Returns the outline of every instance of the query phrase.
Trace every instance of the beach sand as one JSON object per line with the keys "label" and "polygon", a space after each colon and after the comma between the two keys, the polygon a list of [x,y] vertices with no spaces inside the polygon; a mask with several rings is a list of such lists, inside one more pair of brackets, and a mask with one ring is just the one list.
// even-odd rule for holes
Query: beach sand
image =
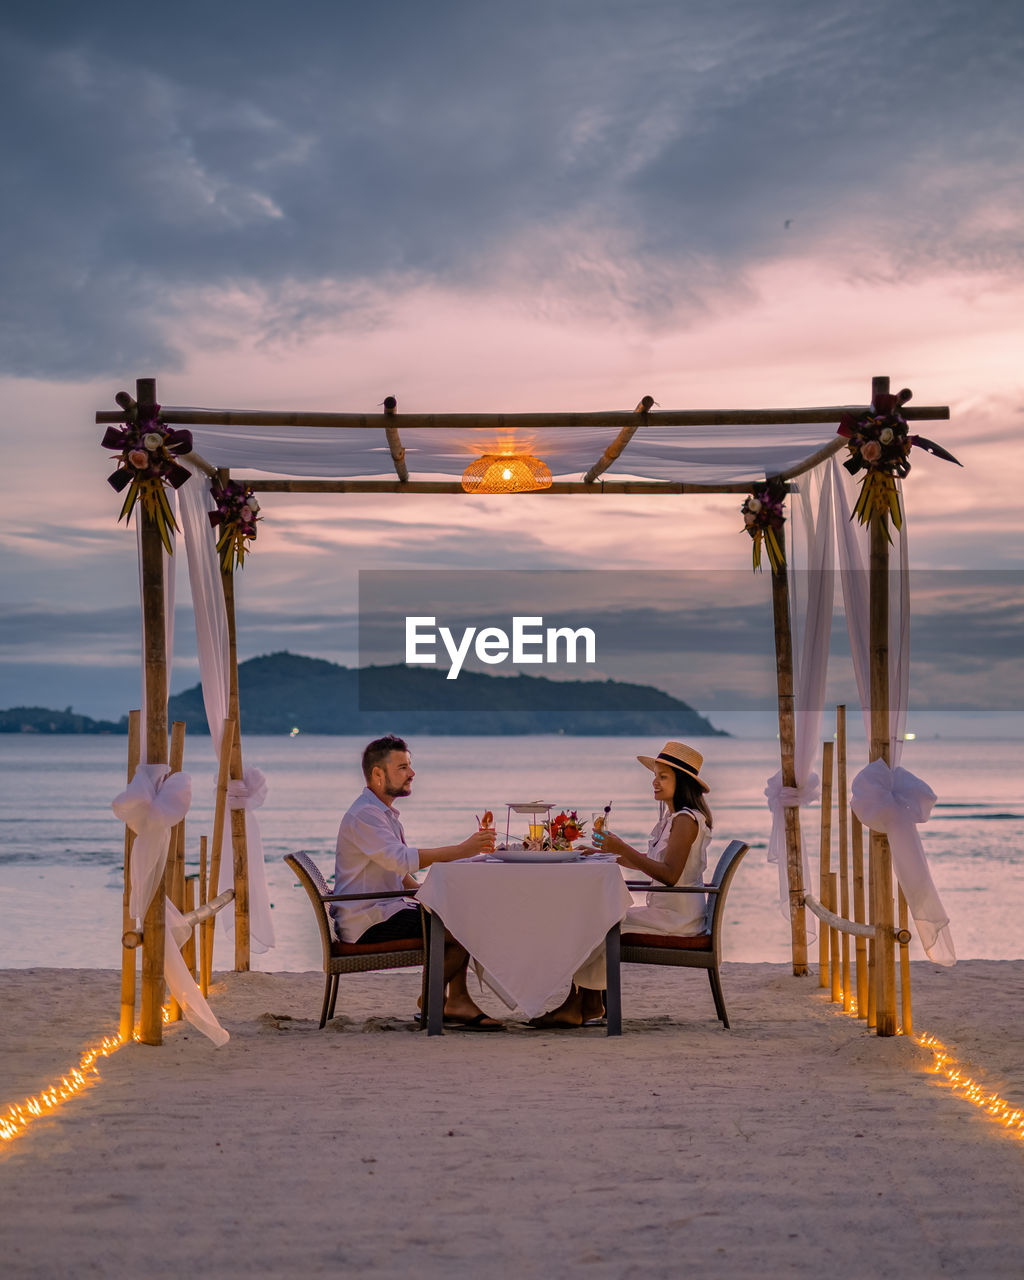
{"label": "beach sand", "polygon": [[[703,973],[624,967],[624,1035],[612,1041],[597,1029],[568,1033],[449,1034],[434,1040],[411,1030],[419,977],[404,971],[343,978],[336,1022],[318,1031],[321,974],[219,974],[210,1000],[233,1038],[219,1051],[184,1023],[169,1029],[161,1049],[131,1044],[102,1062],[94,1084],[0,1150],[0,1256],[5,1277],[312,1275],[528,1277],[825,1276],[833,1277],[1020,1276],[1024,1268],[1024,1143],[930,1072],[932,1053],[904,1036],[880,1041],[828,1003],[814,978],[794,980],[783,965],[731,965],[722,972],[733,1031],[719,1028]],[[0,1111],[59,1077],[90,1043],[117,1030],[118,975],[110,971],[20,970],[0,973],[4,1029],[0,1060]],[[969,961],[948,970],[915,964],[915,1029],[941,1038],[987,1088],[1024,1107],[1024,961]]]}

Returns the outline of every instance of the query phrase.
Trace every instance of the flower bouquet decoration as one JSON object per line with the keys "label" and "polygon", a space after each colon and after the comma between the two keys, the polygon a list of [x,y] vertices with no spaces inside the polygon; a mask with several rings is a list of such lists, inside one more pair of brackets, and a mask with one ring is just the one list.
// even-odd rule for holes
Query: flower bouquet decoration
{"label": "flower bouquet decoration", "polygon": [[169,484],[177,489],[190,478],[191,472],[174,459],[192,451],[192,435],[190,431],[170,429],[158,420],[160,406],[156,404],[138,406],[133,401],[125,405],[126,423],[108,427],[101,442],[103,448],[117,451],[119,467],[107,481],[118,493],[128,489],[118,520],[127,519],[140,499],[144,510],[155,521],[167,554],[173,554],[171,531],[178,528],[170,507],[165,486]]}
{"label": "flower bouquet decoration", "polygon": [[915,445],[936,456],[960,466],[959,461],[939,445],[919,435],[910,435],[907,422],[900,409],[913,395],[908,388],[893,395],[886,393],[877,395],[870,409],[859,417],[849,413],[842,415],[837,433],[846,439],[850,457],[842,464],[853,476],[863,471],[860,493],[851,518],[856,517],[863,526],[879,520],[888,538],[888,521],[890,517],[896,529],[900,530],[903,523],[896,480],[906,477],[911,468],[909,453]]}
{"label": "flower bouquet decoration", "polygon": [[755,486],[741,508],[746,531],[753,541],[752,553],[754,570],[761,570],[762,545],[767,549],[769,560],[773,571],[780,572],[785,566],[784,548],[778,536],[785,524],[784,504],[787,493],[787,484],[777,479],[767,479],[764,483]]}
{"label": "flower bouquet decoration", "polygon": [[243,565],[248,544],[256,538],[259,506],[251,488],[237,481],[229,480],[222,485],[212,484],[211,494],[217,509],[208,513],[211,525],[220,530],[216,545],[219,556],[222,572],[227,573]]}
{"label": "flower bouquet decoration", "polygon": [[572,848],[574,842],[583,836],[585,824],[580,818],[576,810],[560,812],[548,820],[547,825],[549,847],[554,850],[568,850]]}

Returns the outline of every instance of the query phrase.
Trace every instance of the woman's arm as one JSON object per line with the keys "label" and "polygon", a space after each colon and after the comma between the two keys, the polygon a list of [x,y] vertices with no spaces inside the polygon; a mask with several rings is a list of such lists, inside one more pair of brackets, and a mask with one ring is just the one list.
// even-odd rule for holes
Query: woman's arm
{"label": "woman's arm", "polygon": [[668,886],[675,886],[681,878],[698,829],[698,824],[692,816],[684,813],[679,815],[673,820],[666,849],[664,862],[658,861],[638,852],[612,833],[605,833],[603,850],[616,854],[619,864],[642,871],[658,882]]}

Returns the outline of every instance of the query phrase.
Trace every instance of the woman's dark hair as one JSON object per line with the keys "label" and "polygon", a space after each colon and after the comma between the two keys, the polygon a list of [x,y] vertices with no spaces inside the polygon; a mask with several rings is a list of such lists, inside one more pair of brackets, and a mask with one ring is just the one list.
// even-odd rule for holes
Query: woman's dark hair
{"label": "woman's dark hair", "polygon": [[373,768],[384,763],[392,751],[408,751],[408,747],[405,741],[394,735],[386,735],[369,743],[364,750],[362,758],[362,769],[366,783],[370,782]]}
{"label": "woman's dark hair", "polygon": [[700,785],[695,779],[676,769],[676,782],[673,800],[673,812],[677,812],[682,809],[690,809],[702,813],[710,830],[713,825],[713,819],[703,791]]}

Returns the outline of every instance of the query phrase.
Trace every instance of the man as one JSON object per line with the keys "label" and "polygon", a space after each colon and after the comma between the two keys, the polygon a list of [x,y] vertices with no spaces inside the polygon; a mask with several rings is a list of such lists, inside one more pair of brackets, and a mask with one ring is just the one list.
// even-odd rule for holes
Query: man
{"label": "man", "polygon": [[[408,847],[394,800],[411,794],[411,784],[415,774],[406,742],[392,734],[367,744],[361,761],[366,787],[341,820],[338,837],[335,873],[335,893],[370,893],[417,889],[412,873],[431,864],[464,859],[493,848],[494,831],[476,831],[460,844],[428,849]],[[401,898],[370,899],[331,904],[338,935],[346,942],[372,943],[416,937],[421,935],[420,910]],[[466,980],[468,952],[446,932],[444,959],[446,990],[444,1024],[469,1030],[500,1031],[505,1025],[485,1015],[470,997]]]}

